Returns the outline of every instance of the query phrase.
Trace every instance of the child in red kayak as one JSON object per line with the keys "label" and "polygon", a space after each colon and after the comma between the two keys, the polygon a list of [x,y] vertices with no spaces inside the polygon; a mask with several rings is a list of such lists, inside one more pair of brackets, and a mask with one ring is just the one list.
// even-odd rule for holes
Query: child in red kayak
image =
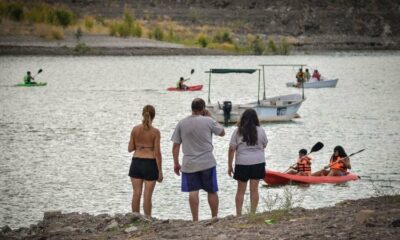
{"label": "child in red kayak", "polygon": [[307,155],[307,150],[305,149],[301,149],[299,152],[299,156],[297,162],[294,166],[291,166],[289,172],[288,170],[287,174],[293,174],[305,176],[310,176],[311,174],[311,163],[312,157],[308,156]]}
{"label": "child in red kayak", "polygon": [[[343,176],[347,175],[347,170],[352,168],[351,167],[350,160],[342,146],[337,146],[334,148],[334,152],[332,155],[330,159],[330,163],[329,165],[324,167],[324,169],[319,171],[312,174],[314,176]],[[327,169],[330,168],[330,170]]]}

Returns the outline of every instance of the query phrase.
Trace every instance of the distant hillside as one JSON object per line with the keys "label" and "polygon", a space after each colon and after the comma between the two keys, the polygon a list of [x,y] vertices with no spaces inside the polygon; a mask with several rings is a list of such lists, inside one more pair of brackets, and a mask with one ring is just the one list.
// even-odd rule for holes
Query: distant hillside
{"label": "distant hillside", "polygon": [[[105,0],[44,0],[52,5],[61,3],[67,6],[79,15],[90,15],[108,17],[120,17],[126,7],[132,10],[136,18],[150,21],[155,20],[170,19],[186,26],[197,25],[224,26],[228,27],[236,34],[244,36],[249,33],[259,35],[266,39],[270,36],[286,36],[293,37],[295,46],[300,49],[400,49],[400,1],[395,0],[252,0]],[[24,2],[43,2],[39,0],[32,0]]]}

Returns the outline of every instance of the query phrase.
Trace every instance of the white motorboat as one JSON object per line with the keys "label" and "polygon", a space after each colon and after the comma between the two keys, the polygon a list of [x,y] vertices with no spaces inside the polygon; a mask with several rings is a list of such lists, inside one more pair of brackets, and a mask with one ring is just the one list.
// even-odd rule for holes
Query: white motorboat
{"label": "white motorboat", "polygon": [[209,73],[209,85],[207,110],[211,113],[212,117],[219,122],[227,124],[230,123],[235,123],[239,121],[242,114],[246,109],[252,108],[257,112],[260,122],[264,122],[289,121],[298,116],[297,112],[305,99],[299,94],[294,94],[278,96],[267,98],[265,96],[265,83],[264,86],[264,96],[262,100],[260,98],[260,75],[259,73],[258,86],[258,97],[257,101],[245,103],[235,102],[234,100],[230,101],[225,101],[222,103],[216,103],[212,104],[210,100],[210,94],[211,78],[212,74],[241,73],[251,74],[261,69],[211,69],[206,73]]}
{"label": "white motorboat", "polygon": [[[324,80],[324,79],[305,82],[303,84],[304,86],[302,87],[307,88],[335,88],[338,82],[338,78],[335,79],[330,79]],[[301,83],[300,85],[296,85],[298,84],[294,82],[288,82],[286,83],[287,87],[291,87],[302,88]]]}

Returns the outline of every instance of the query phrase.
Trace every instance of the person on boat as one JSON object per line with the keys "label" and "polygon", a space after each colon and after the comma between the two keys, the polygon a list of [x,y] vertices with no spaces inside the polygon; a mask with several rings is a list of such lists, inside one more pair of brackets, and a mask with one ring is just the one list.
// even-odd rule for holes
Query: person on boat
{"label": "person on boat", "polygon": [[189,87],[183,83],[186,81],[188,80],[186,80],[182,77],[180,77],[180,79],[177,84],[177,89],[183,90],[187,90]]}
{"label": "person on boat", "polygon": [[308,68],[306,68],[304,73],[304,77],[305,81],[308,81],[306,82],[310,81],[311,75]]}
{"label": "person on boat", "polygon": [[321,74],[317,71],[319,70],[314,70],[312,77],[312,79],[317,79],[315,80],[320,81],[321,79]]}
{"label": "person on boat", "polygon": [[[253,109],[246,109],[241,117],[237,128],[233,131],[229,145],[228,156],[228,175],[237,180],[237,190],[235,198],[236,206],[236,213],[239,217],[242,213],[244,197],[248,183],[249,181],[251,213],[255,213],[256,211],[259,200],[259,194],[258,192],[260,179],[264,179],[265,173],[265,151],[268,141],[265,131],[261,126],[256,111]],[[235,158],[235,166],[233,170],[232,165],[234,156]]]}
{"label": "person on boat", "polygon": [[297,84],[298,87],[301,86],[301,85],[304,81],[305,77],[304,79],[304,73],[302,69],[303,68],[300,68],[298,73],[296,74]]}
{"label": "person on boat", "polygon": [[[179,176],[182,175],[181,180],[181,191],[189,193],[189,203],[193,221],[196,222],[199,218],[199,191],[202,189],[207,192],[208,202],[213,220],[217,219],[219,202],[217,176],[216,167],[217,163],[213,153],[213,135],[224,137],[225,134],[224,127],[211,118],[210,112],[205,109],[206,105],[204,100],[200,98],[195,98],[191,103],[192,114],[179,121],[172,135],[171,140],[173,143],[172,151],[174,164],[174,173]],[[181,166],[179,156],[181,144],[183,154]]]}
{"label": "person on boat", "polygon": [[156,183],[156,181],[161,183],[163,179],[162,164],[162,158],[160,144],[160,131],[152,125],[155,115],[155,111],[154,107],[150,105],[147,105],[143,108],[142,113],[143,119],[141,124],[134,126],[131,132],[128,148],[129,153],[134,151],[129,172],[133,189],[132,203],[131,205],[133,213],[140,213],[140,204],[142,193],[143,195],[143,204],[144,216],[147,218],[151,218],[152,208],[152,196]]}
{"label": "person on boat", "polygon": [[329,165],[324,167],[324,169],[319,171],[312,174],[314,176],[343,176],[347,175],[348,171],[346,170],[351,169],[351,167],[350,160],[342,146],[337,146],[334,148],[334,152],[332,155],[330,159],[330,163]]}
{"label": "person on boat", "polygon": [[308,156],[307,155],[307,150],[305,149],[301,149],[299,152],[299,156],[297,162],[294,166],[291,166],[289,171],[285,173],[289,174],[293,174],[305,176],[310,176],[311,174],[311,163],[312,157]]}
{"label": "person on boat", "polygon": [[31,76],[31,72],[29,71],[28,71],[26,76],[24,78],[24,83],[27,84],[35,84],[37,83],[33,81],[34,79],[35,78]]}

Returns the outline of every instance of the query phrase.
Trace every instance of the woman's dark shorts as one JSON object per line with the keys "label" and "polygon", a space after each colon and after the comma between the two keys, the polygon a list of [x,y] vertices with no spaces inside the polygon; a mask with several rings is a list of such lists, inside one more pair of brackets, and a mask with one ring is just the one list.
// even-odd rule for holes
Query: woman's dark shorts
{"label": "woman's dark shorts", "polygon": [[129,172],[129,176],[132,178],[145,179],[143,180],[153,181],[158,179],[159,175],[157,164],[155,159],[141,158],[133,157],[131,163]]}
{"label": "woman's dark shorts", "polygon": [[247,165],[235,165],[234,174],[233,179],[241,181],[246,182],[250,179],[258,180],[260,179],[264,179],[265,173],[265,163],[259,163],[261,164]]}

